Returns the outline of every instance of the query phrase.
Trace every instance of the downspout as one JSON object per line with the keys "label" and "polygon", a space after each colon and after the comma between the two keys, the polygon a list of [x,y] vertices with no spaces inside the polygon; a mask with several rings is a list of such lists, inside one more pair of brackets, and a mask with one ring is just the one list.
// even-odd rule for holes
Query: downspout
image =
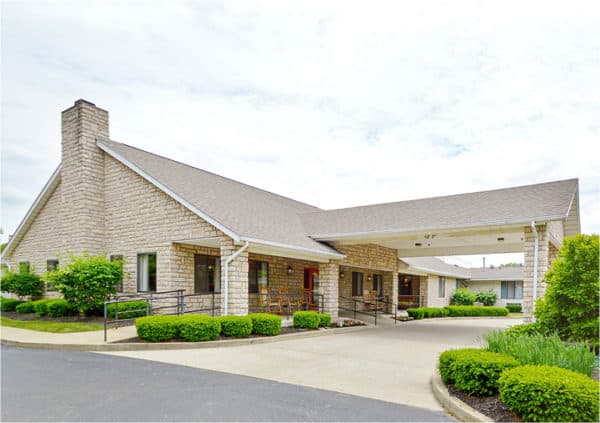
{"label": "downspout", "polygon": [[248,248],[249,242],[246,241],[243,246],[230,256],[226,259],[224,269],[224,286],[223,292],[224,300],[223,315],[228,315],[228,272],[229,264],[240,254]]}
{"label": "downspout", "polygon": [[535,312],[535,307],[537,298],[538,278],[538,258],[539,240],[539,236],[534,221],[532,221],[531,224],[532,231],[534,235],[534,253],[533,276],[533,294],[532,301],[533,299],[532,307],[532,319],[535,323],[535,318],[533,315],[534,310]]}

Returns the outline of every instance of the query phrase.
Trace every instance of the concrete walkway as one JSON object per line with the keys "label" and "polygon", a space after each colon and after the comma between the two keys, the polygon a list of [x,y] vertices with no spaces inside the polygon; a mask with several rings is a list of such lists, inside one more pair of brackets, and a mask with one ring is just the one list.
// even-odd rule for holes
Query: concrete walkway
{"label": "concrete walkway", "polygon": [[[104,344],[104,330],[72,333],[54,333],[44,332],[1,326],[0,329],[0,336],[3,340],[27,343],[66,345],[100,345]],[[107,338],[109,342],[113,342],[138,336],[134,325],[122,327],[117,329],[113,328],[109,329]]]}
{"label": "concrete walkway", "polygon": [[159,351],[126,351],[105,353],[126,357],[137,358],[225,372],[333,391],[441,411],[441,407],[431,394],[430,379],[435,370],[437,358],[442,351],[453,348],[480,346],[479,336],[492,329],[502,329],[522,322],[517,319],[498,319],[476,318],[472,319],[431,319],[394,324],[382,321],[380,326],[360,331],[317,338],[288,340],[284,342],[239,346],[227,348]]}

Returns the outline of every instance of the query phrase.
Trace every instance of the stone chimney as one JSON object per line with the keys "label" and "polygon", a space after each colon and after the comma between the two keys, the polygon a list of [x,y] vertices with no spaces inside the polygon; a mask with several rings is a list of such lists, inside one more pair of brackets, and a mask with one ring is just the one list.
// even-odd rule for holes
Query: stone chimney
{"label": "stone chimney", "polygon": [[95,254],[103,252],[105,243],[104,201],[104,158],[103,153],[96,145],[96,139],[109,139],[109,119],[108,112],[87,101],[80,99],[75,102],[73,106],[62,112],[62,146],[61,169],[62,232],[63,242],[67,251],[78,255],[84,252]]}

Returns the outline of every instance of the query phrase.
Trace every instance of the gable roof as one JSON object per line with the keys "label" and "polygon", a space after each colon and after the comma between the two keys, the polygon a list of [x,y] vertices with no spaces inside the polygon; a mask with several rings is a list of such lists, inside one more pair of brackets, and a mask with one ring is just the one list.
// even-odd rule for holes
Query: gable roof
{"label": "gable roof", "polygon": [[[460,279],[468,279],[471,275],[468,269],[458,266],[449,264],[442,260],[436,257],[411,257],[409,258],[401,258],[399,259],[408,266],[408,271],[413,270],[420,271],[431,274],[454,277]],[[402,272],[402,268],[398,271]]]}
{"label": "gable roof", "polygon": [[121,143],[100,139],[97,144],[101,149],[177,200],[192,211],[235,240],[253,242],[305,251],[340,258],[344,256],[332,248],[307,236],[299,214],[320,210],[313,206],[235,181],[140,149]]}
{"label": "gable roof", "polygon": [[398,234],[422,231],[513,224],[529,224],[532,220],[539,221],[566,219],[578,190],[578,179],[570,179],[560,181],[478,192],[357,207],[306,213],[302,218],[308,234],[315,239],[332,240],[369,234]]}
{"label": "gable roof", "polygon": [[473,281],[518,281],[524,279],[524,266],[518,266],[516,267],[502,267],[488,268],[490,267],[482,268],[472,268],[468,269],[471,275],[470,279]]}

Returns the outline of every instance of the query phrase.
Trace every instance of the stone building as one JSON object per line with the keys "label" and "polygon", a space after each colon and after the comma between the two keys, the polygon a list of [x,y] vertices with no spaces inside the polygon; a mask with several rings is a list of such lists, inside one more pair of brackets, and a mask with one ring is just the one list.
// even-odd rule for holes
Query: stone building
{"label": "stone building", "polygon": [[375,291],[395,306],[398,300],[400,257],[513,252],[525,252],[523,302],[526,313],[532,310],[534,289],[538,297],[544,294],[543,278],[564,237],[579,234],[578,181],[574,179],[497,190],[334,210],[325,210],[241,183],[110,139],[108,112],[84,100],[77,100],[73,106],[62,112],[62,155],[61,162],[13,235],[2,255],[2,261],[14,270],[26,266],[39,273],[68,259],[67,253],[106,254],[108,258],[124,258],[126,276],[123,287],[125,292],[183,289],[187,292],[216,297],[223,314],[247,314],[260,289],[316,292],[327,313],[337,316],[340,297],[362,298],[365,291]]}

